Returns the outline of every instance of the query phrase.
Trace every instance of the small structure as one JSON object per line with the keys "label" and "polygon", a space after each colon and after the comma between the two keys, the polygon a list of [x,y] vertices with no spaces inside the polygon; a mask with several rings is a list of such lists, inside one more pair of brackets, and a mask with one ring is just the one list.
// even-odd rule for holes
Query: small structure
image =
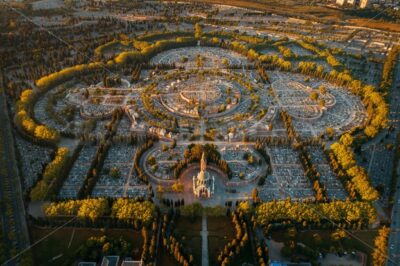
{"label": "small structure", "polygon": [[142,260],[138,261],[135,261],[130,258],[126,258],[122,263],[121,266],[142,266],[144,265]]}
{"label": "small structure", "polygon": [[197,176],[193,176],[193,192],[196,197],[209,198],[214,194],[214,186],[215,180],[213,175],[212,177],[208,171],[207,173],[207,164],[204,152],[203,152],[200,164],[200,171]]}
{"label": "small structure", "polygon": [[118,266],[119,264],[120,259],[119,256],[104,256],[101,263],[101,266]]}
{"label": "small structure", "polygon": [[79,262],[78,266],[97,266],[97,263],[95,262]]}

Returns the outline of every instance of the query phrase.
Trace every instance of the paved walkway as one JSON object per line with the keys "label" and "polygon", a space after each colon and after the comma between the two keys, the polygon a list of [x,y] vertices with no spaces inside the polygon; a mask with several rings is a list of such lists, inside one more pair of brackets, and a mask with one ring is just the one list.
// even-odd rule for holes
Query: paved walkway
{"label": "paved walkway", "polygon": [[208,235],[207,222],[207,218],[205,214],[203,214],[202,219],[202,231],[200,232],[202,239],[202,266],[209,266],[209,262],[208,245]]}

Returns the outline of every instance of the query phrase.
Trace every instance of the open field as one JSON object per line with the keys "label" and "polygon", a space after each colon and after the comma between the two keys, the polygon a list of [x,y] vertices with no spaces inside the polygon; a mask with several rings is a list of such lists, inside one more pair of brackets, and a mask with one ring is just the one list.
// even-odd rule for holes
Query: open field
{"label": "open field", "polygon": [[397,23],[391,23],[386,21],[374,20],[362,18],[352,18],[347,20],[349,23],[355,26],[364,27],[368,27],[377,29],[381,30],[392,31],[400,32],[400,25]]}
{"label": "open field", "polygon": [[176,262],[173,256],[168,253],[165,248],[160,248],[160,249],[157,256],[157,260],[158,262],[162,262],[162,265],[167,266],[175,266],[176,264]]}
{"label": "open field", "polygon": [[[102,236],[104,235],[117,239],[121,237],[132,244],[132,257],[135,259],[140,259],[140,257],[142,246],[142,238],[139,231],[124,229],[103,229],[81,228],[63,228],[45,239],[33,248],[33,252],[37,265],[63,265],[69,262],[73,262],[76,255],[80,248],[86,241],[89,238],[95,236]],[[30,229],[33,242],[35,242],[49,234],[54,229],[44,229],[36,227],[31,227]]]}
{"label": "open field", "polygon": [[196,217],[194,221],[193,221],[187,217],[181,217],[177,219],[175,227],[174,233],[179,240],[187,251],[187,254],[192,254],[194,258],[195,265],[201,265],[201,249],[202,239],[200,234],[201,226],[201,217]]}
{"label": "open field", "polygon": [[230,217],[208,217],[207,219],[209,235],[208,236],[209,245],[209,249],[210,265],[217,265],[217,258],[219,254],[222,250],[225,245],[235,237],[234,230],[231,221]]}
{"label": "open field", "polygon": [[[374,246],[374,240],[377,234],[377,230],[356,231],[352,231],[352,236],[349,236],[341,240],[334,240],[331,234],[335,232],[331,230],[309,230],[307,231],[298,231],[296,238],[297,243],[301,243],[314,250],[318,252],[330,252],[332,247],[335,247],[335,249],[350,252],[355,250],[362,252],[366,254],[368,259],[368,265],[372,265],[372,258],[371,254],[373,250],[370,248]],[[272,234],[272,239],[279,242],[284,242],[290,239],[287,235],[285,231],[274,231]]]}

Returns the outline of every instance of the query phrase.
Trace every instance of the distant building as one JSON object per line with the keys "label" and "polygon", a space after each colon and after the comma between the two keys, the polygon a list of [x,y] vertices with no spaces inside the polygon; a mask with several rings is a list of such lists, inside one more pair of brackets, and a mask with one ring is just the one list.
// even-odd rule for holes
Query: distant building
{"label": "distant building", "polygon": [[368,0],[360,0],[360,8],[364,8],[368,7],[371,3],[372,2],[374,1]]}
{"label": "distant building", "polygon": [[[102,259],[100,266],[144,266],[144,264],[142,260],[138,261],[133,260],[132,258],[128,257],[123,260],[121,264],[120,263],[120,257],[118,256],[104,256]],[[96,266],[99,265],[95,262],[81,262],[77,265],[80,266]]]}
{"label": "distant building", "polygon": [[336,0],[336,4],[342,6],[347,5],[345,6],[350,6],[357,7],[360,3],[361,0]]}
{"label": "distant building", "polygon": [[95,262],[81,262],[77,265],[80,266],[95,266],[98,264]]}
{"label": "distant building", "polygon": [[382,1],[376,0],[336,0],[336,4],[340,6],[351,6],[357,8],[366,8],[374,4],[385,4],[383,5],[393,4],[393,0],[380,0]]}
{"label": "distant building", "polygon": [[360,1],[361,0],[349,0],[347,1],[348,5],[350,5],[356,7],[359,5]]}
{"label": "distant building", "polygon": [[311,263],[297,263],[287,262],[275,261],[271,261],[269,265],[272,266],[311,266]]}
{"label": "distant building", "polygon": [[129,258],[125,259],[122,263],[121,266],[143,266],[143,264],[144,266],[143,261],[135,261],[130,258],[128,259]]}
{"label": "distant building", "polygon": [[345,4],[347,1],[345,0],[336,0],[336,4],[341,6]]}
{"label": "distant building", "polygon": [[36,1],[31,3],[32,10],[45,10],[63,8],[64,6],[64,2],[60,0],[42,0],[40,1]]}
{"label": "distant building", "polygon": [[119,266],[119,256],[104,256],[101,263],[101,266]]}

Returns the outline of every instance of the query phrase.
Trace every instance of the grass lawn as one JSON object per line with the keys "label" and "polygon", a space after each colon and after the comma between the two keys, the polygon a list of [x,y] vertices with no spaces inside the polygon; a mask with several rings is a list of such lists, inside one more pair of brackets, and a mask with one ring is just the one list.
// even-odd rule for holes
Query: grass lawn
{"label": "grass lawn", "polygon": [[230,218],[225,216],[221,217],[207,217],[208,233],[209,233],[208,237],[209,259],[210,265],[217,265],[217,259],[219,254],[227,243],[233,238],[235,237],[235,232]]}
{"label": "grass lawn", "polygon": [[[142,238],[139,231],[124,229],[106,229],[103,233],[101,229],[85,228],[76,228],[74,233],[74,228],[64,228],[57,231],[38,244],[34,246],[33,251],[36,265],[62,265],[67,262],[76,259],[76,253],[81,245],[84,244],[87,239],[92,236],[101,236],[105,234],[110,237],[117,238],[121,237],[131,243],[133,247],[133,251],[132,254],[133,258],[139,259],[142,251]],[[31,227],[30,230],[33,243],[44,237],[55,229],[43,229],[36,227]]]}
{"label": "grass lawn", "polygon": [[194,261],[195,265],[201,265],[201,257],[202,253],[201,251],[202,243],[202,239],[200,233],[201,229],[202,221],[201,217],[196,217],[194,221],[187,217],[180,217],[176,219],[176,223],[174,233],[176,237],[182,244],[188,254],[192,254]]}
{"label": "grass lawn", "polygon": [[[340,241],[334,241],[330,235],[335,231],[329,230],[311,230],[305,231],[298,232],[296,237],[297,241],[302,243],[314,250],[318,251],[329,252],[331,246],[342,249],[344,251],[360,251],[367,254],[369,265],[371,261],[371,254],[372,250],[367,246],[374,246],[374,240],[377,234],[377,230],[351,231],[352,236],[348,236],[348,237]],[[272,232],[272,237],[275,241],[282,242],[288,240],[288,238],[285,231],[280,230]],[[317,241],[317,234],[321,238]]]}
{"label": "grass lawn", "polygon": [[174,259],[173,255],[170,255],[164,247],[163,249],[162,242],[160,242],[159,251],[157,257],[157,265],[170,266],[176,266],[177,264],[176,260]]}
{"label": "grass lawn", "polygon": [[386,30],[400,32],[400,28],[398,23],[393,23],[386,21],[382,21],[373,19],[359,18],[352,18],[354,19],[350,19],[347,21],[357,26],[367,27],[374,28],[382,30]]}
{"label": "grass lawn", "polygon": [[254,259],[250,243],[248,243],[242,250],[239,255],[240,256],[235,257],[235,258],[234,262],[232,262],[231,266],[241,266],[245,264],[246,263],[252,265],[257,265]]}
{"label": "grass lawn", "polygon": [[[351,241],[354,248],[363,252],[367,254],[368,258],[368,263],[371,264],[372,262],[372,257],[371,255],[373,251],[372,249],[366,246],[366,244],[373,247],[374,245],[374,241],[379,231],[375,230],[369,230],[367,231],[357,231],[353,232],[354,236],[358,238],[359,240],[353,238]],[[362,243],[361,241],[365,242],[367,244]]]}

